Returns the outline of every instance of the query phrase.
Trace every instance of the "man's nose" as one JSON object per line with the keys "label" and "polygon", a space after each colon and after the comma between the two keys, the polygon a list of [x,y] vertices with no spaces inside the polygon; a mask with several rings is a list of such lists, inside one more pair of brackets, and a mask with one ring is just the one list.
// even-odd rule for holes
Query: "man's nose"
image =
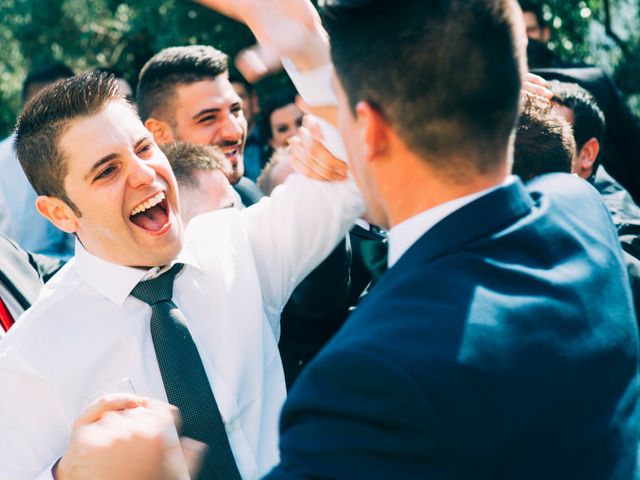
{"label": "man's nose", "polygon": [[128,179],[131,187],[135,188],[153,183],[156,177],[156,172],[148,162],[137,157],[135,157],[131,162]]}
{"label": "man's nose", "polygon": [[220,132],[221,135],[224,140],[233,141],[238,141],[242,138],[243,132],[243,124],[244,118],[241,116],[237,116],[231,111],[228,116],[227,114],[226,120]]}

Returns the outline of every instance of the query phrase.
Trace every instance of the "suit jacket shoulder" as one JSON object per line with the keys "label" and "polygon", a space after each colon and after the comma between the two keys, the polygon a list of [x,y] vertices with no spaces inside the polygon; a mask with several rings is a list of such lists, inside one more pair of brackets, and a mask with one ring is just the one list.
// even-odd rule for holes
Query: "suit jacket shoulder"
{"label": "suit jacket shoulder", "polygon": [[[548,478],[549,472],[557,472],[557,478],[629,478],[634,467],[638,437],[632,413],[637,399],[637,339],[628,287],[614,228],[596,191],[585,182],[567,175],[551,175],[532,184],[528,193],[520,183],[499,189],[460,209],[432,228],[386,273],[333,340],[300,377],[283,410],[281,445],[282,467],[276,470],[273,478],[294,478],[318,451],[323,459],[338,459],[329,467],[313,471],[323,478]],[[579,214],[581,206],[598,212],[589,221]],[[322,428],[326,421],[331,427],[332,436]],[[391,469],[399,468],[400,475],[388,476]]]}

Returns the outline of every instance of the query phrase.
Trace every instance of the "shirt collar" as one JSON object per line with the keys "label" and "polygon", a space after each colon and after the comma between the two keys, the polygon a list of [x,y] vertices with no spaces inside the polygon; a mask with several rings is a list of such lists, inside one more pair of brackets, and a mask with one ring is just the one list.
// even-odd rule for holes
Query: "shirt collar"
{"label": "shirt collar", "polygon": [[389,241],[388,264],[389,268],[393,267],[406,251],[420,238],[430,229],[442,220],[464,206],[502,187],[509,185],[515,181],[515,177],[511,175],[503,183],[475,193],[449,201],[415,215],[393,227],[389,232],[388,237]]}
{"label": "shirt collar", "polygon": [[107,261],[88,252],[76,238],[75,253],[75,265],[78,276],[90,286],[118,306],[122,306],[133,289],[140,281],[157,277],[176,263],[182,263],[202,270],[192,251],[185,246],[180,253],[169,265],[147,269],[124,266]]}

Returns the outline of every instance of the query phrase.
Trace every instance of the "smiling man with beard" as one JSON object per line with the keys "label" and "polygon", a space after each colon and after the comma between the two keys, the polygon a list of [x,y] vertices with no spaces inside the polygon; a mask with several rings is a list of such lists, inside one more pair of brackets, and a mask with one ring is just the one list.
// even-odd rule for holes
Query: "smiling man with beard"
{"label": "smiling man with beard", "polygon": [[225,153],[233,169],[227,177],[241,197],[244,204],[249,207],[263,196],[256,184],[244,176],[244,150],[247,134],[247,122],[244,116],[242,100],[228,79],[228,59],[224,53],[210,46],[197,45],[166,48],[149,59],[140,72],[137,96],[141,118],[158,143],[162,144],[174,141],[184,141],[197,144],[217,146]]}
{"label": "smiling man with beard", "polygon": [[[197,217],[183,233],[176,180],[165,156],[118,89],[115,78],[93,73],[69,79],[39,94],[22,113],[16,130],[16,148],[19,160],[38,195],[37,209],[61,230],[77,235],[76,256],[46,285],[41,297],[0,342],[0,383],[5,393],[0,397],[0,479],[67,478],[74,465],[69,465],[65,451],[78,425],[73,422],[98,396],[121,391],[167,401],[181,408],[181,432],[210,446],[199,478],[257,478],[277,462],[277,418],[286,393],[277,344],[281,309],[297,283],[327,255],[361,212],[361,199],[352,182],[327,184],[297,176],[277,195],[243,211],[229,209]],[[96,409],[115,408],[108,400],[101,400]],[[216,105],[220,110],[231,111],[227,105]]]}

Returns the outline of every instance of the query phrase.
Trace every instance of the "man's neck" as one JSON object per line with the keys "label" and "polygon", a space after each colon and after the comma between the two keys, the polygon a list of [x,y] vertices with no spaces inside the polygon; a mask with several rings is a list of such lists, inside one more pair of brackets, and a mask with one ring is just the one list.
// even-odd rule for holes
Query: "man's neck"
{"label": "man's neck", "polygon": [[390,228],[420,213],[456,199],[477,193],[502,184],[510,174],[507,162],[504,162],[504,167],[487,174],[470,174],[464,179],[458,180],[447,178],[446,174],[437,174],[426,164],[421,159],[410,160],[406,168],[396,170],[395,179],[383,193],[385,199],[388,222]]}

